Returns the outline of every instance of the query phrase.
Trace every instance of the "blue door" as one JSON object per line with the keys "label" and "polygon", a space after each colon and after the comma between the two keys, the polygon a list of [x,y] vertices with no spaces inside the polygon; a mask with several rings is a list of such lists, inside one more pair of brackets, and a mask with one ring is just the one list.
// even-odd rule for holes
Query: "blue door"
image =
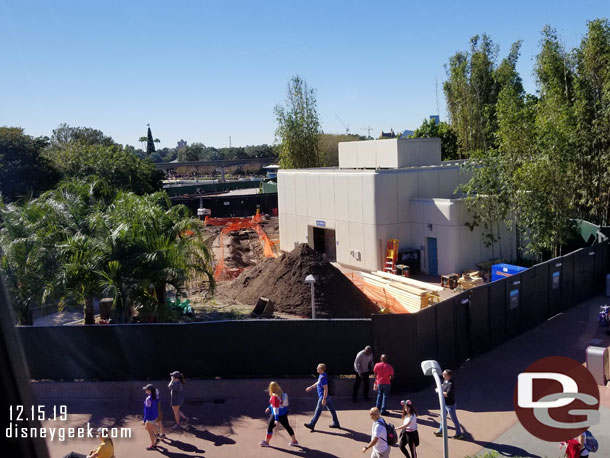
{"label": "blue door", "polygon": [[437,246],[437,238],[427,238],[428,267],[428,274],[434,276],[438,276]]}

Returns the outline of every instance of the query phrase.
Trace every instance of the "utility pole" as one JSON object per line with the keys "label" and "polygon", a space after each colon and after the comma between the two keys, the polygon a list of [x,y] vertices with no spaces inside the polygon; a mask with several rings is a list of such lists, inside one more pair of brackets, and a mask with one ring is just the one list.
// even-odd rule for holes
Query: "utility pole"
{"label": "utility pole", "polygon": [[229,148],[231,148],[231,136],[229,136]]}
{"label": "utility pole", "polygon": [[370,133],[373,129],[373,128],[369,126],[370,127],[365,128],[361,128],[361,130],[366,130],[367,132],[367,137],[370,137]]}

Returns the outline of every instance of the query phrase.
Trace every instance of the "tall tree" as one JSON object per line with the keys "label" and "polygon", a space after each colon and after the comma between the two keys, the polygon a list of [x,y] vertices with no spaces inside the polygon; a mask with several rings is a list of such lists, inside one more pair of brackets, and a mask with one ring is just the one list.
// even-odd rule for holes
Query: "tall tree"
{"label": "tall tree", "polygon": [[573,52],[574,68],[574,91],[575,143],[579,158],[578,177],[580,185],[578,189],[580,213],[582,217],[600,225],[610,225],[610,55],[610,22],[605,19],[597,19],[587,23],[587,32],[583,38],[579,47]]}
{"label": "tall tree", "polygon": [[296,75],[289,81],[286,101],[284,106],[277,105],[274,110],[278,126],[276,130],[276,137],[280,142],[280,164],[285,168],[297,168],[318,167],[324,164],[319,149],[319,138],[321,133],[315,91],[314,89],[309,88],[307,84],[300,76]]}
{"label": "tall tree", "polygon": [[150,126],[148,126],[147,139],[147,148],[146,150],[149,155],[155,152],[155,141],[153,138]]}

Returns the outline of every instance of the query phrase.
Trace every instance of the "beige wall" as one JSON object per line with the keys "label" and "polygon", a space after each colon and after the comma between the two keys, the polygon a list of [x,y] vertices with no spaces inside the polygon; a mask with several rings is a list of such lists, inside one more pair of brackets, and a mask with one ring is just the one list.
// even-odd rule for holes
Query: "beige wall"
{"label": "beige wall", "polygon": [[[287,251],[293,250],[295,243],[313,243],[313,227],[323,224],[326,228],[335,230],[337,262],[355,269],[376,270],[382,267],[387,239],[398,238],[402,249],[410,248],[421,249],[422,270],[427,273],[426,237],[437,238],[438,274],[458,272],[475,267],[476,263],[491,258],[491,249],[484,246],[480,227],[471,232],[463,223],[470,221],[464,201],[455,198],[454,192],[458,183],[467,181],[468,177],[458,165],[443,166],[388,170],[342,170],[334,169],[280,170],[278,176],[279,219],[280,223],[280,249]],[[503,229],[503,255],[509,259],[515,256],[514,234]]]}

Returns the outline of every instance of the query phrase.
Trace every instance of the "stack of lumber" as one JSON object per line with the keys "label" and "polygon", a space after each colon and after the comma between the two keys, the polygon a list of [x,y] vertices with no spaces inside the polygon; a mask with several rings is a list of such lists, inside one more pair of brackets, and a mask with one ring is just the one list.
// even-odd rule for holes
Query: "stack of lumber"
{"label": "stack of lumber", "polygon": [[444,290],[444,288],[433,284],[420,281],[409,278],[396,275],[381,271],[376,271],[371,273],[374,275],[380,276],[389,280],[396,281],[407,285],[416,287],[422,289],[431,291],[440,292]]}
{"label": "stack of lumber", "polygon": [[[384,272],[377,271],[370,274],[362,272],[360,274],[366,282],[374,286],[382,288],[399,302],[404,309],[410,313],[414,313],[428,306],[431,301],[429,301],[430,289],[437,288],[435,285],[429,285],[423,282],[417,282],[426,286],[426,289],[409,283],[416,281]],[[404,280],[410,280],[406,283]],[[434,298],[431,302],[434,303]]]}
{"label": "stack of lumber", "polygon": [[484,284],[484,280],[481,275],[479,271],[472,271],[468,272],[464,272],[461,277],[458,281],[458,285],[464,290],[470,289],[477,286]]}

